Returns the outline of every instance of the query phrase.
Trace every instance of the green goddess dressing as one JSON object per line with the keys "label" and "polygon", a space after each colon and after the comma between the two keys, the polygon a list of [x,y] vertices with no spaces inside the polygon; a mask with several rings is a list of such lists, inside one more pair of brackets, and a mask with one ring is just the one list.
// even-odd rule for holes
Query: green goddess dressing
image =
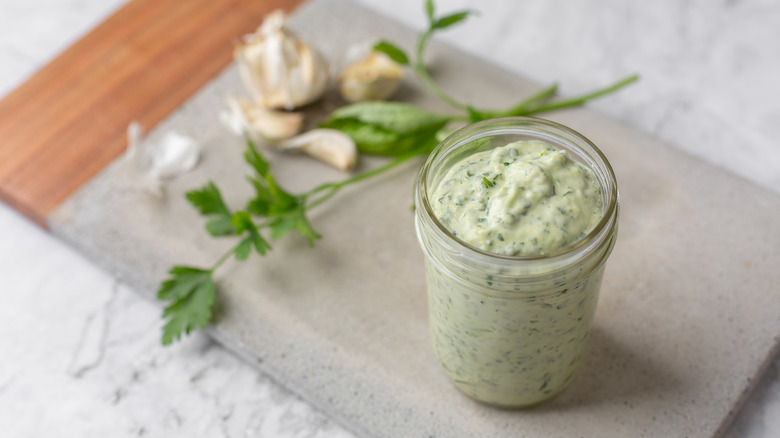
{"label": "green goddess dressing", "polygon": [[[564,388],[572,379],[585,352],[600,285],[600,275],[564,284],[553,281],[537,283],[529,291],[519,288],[497,291],[490,276],[477,276],[467,283],[455,281],[428,262],[428,281],[431,330],[435,350],[447,375],[458,388],[475,399],[498,406],[515,407],[530,405],[551,397]],[[566,152],[541,141],[528,139],[471,155],[452,166],[430,196],[431,208],[441,224],[460,240],[483,251],[506,256],[534,257],[562,253],[594,229],[604,214],[602,188],[592,171],[569,157]]]}
{"label": "green goddess dressing", "polygon": [[473,155],[454,166],[431,196],[434,213],[442,224],[460,240],[485,251],[503,255],[520,256],[546,255],[571,246],[593,229],[603,217],[601,189],[592,172],[569,158],[566,152],[539,141],[522,141]]}

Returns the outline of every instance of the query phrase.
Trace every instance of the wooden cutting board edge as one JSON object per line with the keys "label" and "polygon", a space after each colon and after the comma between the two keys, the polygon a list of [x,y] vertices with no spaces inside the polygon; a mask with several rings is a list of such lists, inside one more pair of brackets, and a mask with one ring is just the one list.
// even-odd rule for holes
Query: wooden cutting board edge
{"label": "wooden cutting board edge", "polygon": [[24,83],[0,100],[0,199],[45,229],[48,215],[72,194],[114,160],[127,147],[126,130],[129,123],[137,120],[146,131],[150,130],[199,90],[231,62],[233,47],[242,35],[252,32],[262,21],[264,16],[275,9],[293,10],[305,0],[131,0],[37,72]]}

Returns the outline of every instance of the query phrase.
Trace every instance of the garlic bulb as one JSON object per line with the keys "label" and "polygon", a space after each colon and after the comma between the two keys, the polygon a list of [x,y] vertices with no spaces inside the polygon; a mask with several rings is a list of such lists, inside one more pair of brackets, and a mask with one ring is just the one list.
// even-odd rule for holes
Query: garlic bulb
{"label": "garlic bulb", "polygon": [[232,113],[223,116],[223,120],[235,134],[241,135],[245,133],[256,142],[277,142],[291,137],[300,132],[303,124],[304,114],[300,112],[289,112],[269,110],[245,99],[228,99],[227,103]]}
{"label": "garlic bulb", "polygon": [[315,101],[324,93],[329,81],[329,67],[322,56],[287,29],[284,11],[277,10],[268,15],[255,33],[245,36],[243,42],[234,51],[234,57],[237,62],[242,79],[259,105],[268,108],[291,110]]}
{"label": "garlic bulb", "polygon": [[283,149],[290,150],[300,150],[333,166],[340,170],[345,171],[352,170],[355,166],[357,158],[357,148],[352,138],[340,131],[331,129],[314,129],[279,144]]}
{"label": "garlic bulb", "polygon": [[339,88],[342,96],[349,102],[357,102],[371,100],[382,100],[390,98],[397,90],[404,72],[403,67],[382,53],[371,51],[366,57],[347,66],[342,72],[339,79]]}

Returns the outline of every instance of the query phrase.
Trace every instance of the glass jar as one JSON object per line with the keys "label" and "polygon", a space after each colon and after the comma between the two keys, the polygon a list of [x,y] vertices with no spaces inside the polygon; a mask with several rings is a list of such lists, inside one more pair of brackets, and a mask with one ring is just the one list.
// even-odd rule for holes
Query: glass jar
{"label": "glass jar", "polygon": [[[481,402],[504,408],[518,408],[532,405],[555,396],[571,382],[585,354],[606,261],[615,243],[618,218],[618,191],[613,169],[599,149],[579,133],[553,122],[532,118],[511,117],[484,121],[462,128],[445,139],[429,156],[420,171],[415,188],[416,232],[425,257],[430,327],[434,350],[448,378],[464,393]],[[483,251],[460,240],[447,230],[435,216],[429,198],[451,167],[470,155],[521,140],[539,140],[567,151],[570,157],[593,171],[601,188],[604,210],[602,219],[592,231],[571,246],[556,253],[525,257],[499,255]]]}

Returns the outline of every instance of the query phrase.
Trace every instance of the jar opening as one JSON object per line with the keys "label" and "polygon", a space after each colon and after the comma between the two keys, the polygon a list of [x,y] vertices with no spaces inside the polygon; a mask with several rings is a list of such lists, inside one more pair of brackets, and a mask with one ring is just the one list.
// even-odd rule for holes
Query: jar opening
{"label": "jar opening", "polygon": [[[557,123],[541,119],[526,117],[509,117],[483,121],[464,127],[450,135],[435,148],[422,167],[418,176],[416,192],[416,204],[422,219],[429,223],[439,237],[456,244],[458,251],[465,252],[472,256],[510,263],[560,260],[562,262],[581,253],[590,251],[604,241],[617,220],[618,200],[617,186],[613,169],[601,151],[585,137],[573,130]],[[600,220],[591,231],[574,243],[559,250],[537,255],[505,255],[487,251],[469,244],[452,233],[437,217],[432,207],[430,197],[449,167],[470,155],[499,147],[518,140],[538,140],[564,150],[574,159],[592,171],[601,187],[603,213]]]}

